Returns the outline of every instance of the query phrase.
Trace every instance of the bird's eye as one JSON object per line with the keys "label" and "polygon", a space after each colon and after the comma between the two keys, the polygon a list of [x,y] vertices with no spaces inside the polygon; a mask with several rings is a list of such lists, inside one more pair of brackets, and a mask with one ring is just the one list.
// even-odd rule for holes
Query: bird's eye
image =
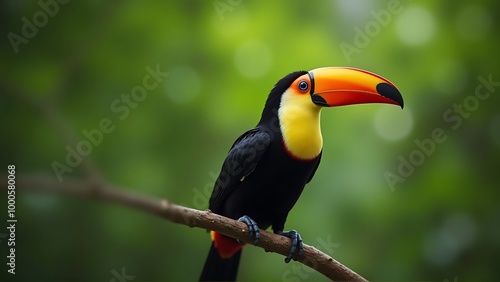
{"label": "bird's eye", "polygon": [[303,80],[299,82],[298,85],[298,86],[301,91],[305,91],[308,90],[309,86],[309,84],[305,81]]}

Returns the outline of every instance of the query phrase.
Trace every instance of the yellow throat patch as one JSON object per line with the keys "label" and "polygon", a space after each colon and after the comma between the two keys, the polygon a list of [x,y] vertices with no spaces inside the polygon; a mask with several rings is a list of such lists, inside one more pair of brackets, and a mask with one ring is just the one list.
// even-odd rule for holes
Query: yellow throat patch
{"label": "yellow throat patch", "polygon": [[318,156],[322,149],[323,143],[320,126],[320,115],[321,107],[316,105],[312,102],[309,94],[301,94],[289,89],[282,95],[280,107],[278,113],[284,143],[288,151],[296,158],[304,160],[309,160]]}

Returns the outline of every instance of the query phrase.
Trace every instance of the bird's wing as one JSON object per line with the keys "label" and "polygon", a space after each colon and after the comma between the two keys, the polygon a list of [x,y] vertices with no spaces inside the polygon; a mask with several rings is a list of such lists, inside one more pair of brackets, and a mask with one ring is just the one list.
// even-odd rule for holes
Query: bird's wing
{"label": "bird's wing", "polygon": [[222,166],[222,168],[218,178],[215,183],[214,189],[209,204],[209,209],[215,213],[219,212],[228,195],[249,175],[251,174],[266,151],[270,143],[271,139],[270,134],[259,128],[255,128],[244,133],[235,141],[228,154]]}
{"label": "bird's wing", "polygon": [[316,171],[319,166],[321,159],[322,153],[321,151],[318,157],[317,162],[308,179],[306,183],[309,183],[312,179]]}

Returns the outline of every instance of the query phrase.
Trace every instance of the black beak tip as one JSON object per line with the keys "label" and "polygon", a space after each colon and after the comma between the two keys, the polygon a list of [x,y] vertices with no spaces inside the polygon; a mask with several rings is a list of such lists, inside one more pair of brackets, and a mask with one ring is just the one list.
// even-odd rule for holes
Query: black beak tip
{"label": "black beak tip", "polygon": [[379,83],[376,87],[377,92],[381,95],[390,99],[394,101],[400,105],[403,110],[404,107],[404,102],[401,94],[398,89],[391,85],[386,83]]}

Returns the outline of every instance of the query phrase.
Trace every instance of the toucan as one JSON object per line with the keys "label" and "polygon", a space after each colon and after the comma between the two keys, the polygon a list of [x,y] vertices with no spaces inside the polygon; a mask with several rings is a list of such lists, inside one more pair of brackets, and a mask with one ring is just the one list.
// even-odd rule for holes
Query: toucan
{"label": "toucan", "polygon": [[[404,106],[402,95],[393,83],[378,75],[364,70],[347,67],[325,67],[307,71],[295,71],[279,80],[269,94],[260,119],[256,127],[240,135],[230,149],[224,161],[209,201],[209,211],[246,223],[251,241],[257,246],[259,238],[259,229],[266,229],[272,227],[273,232],[291,238],[291,249],[284,262],[299,258],[302,253],[303,244],[300,234],[294,230],[284,231],[287,215],[298,199],[305,185],[311,181],[321,160],[323,141],[320,126],[320,113],[322,108],[365,103],[384,103]],[[236,279],[243,243],[211,230],[212,243],[199,281],[232,281]]]}

